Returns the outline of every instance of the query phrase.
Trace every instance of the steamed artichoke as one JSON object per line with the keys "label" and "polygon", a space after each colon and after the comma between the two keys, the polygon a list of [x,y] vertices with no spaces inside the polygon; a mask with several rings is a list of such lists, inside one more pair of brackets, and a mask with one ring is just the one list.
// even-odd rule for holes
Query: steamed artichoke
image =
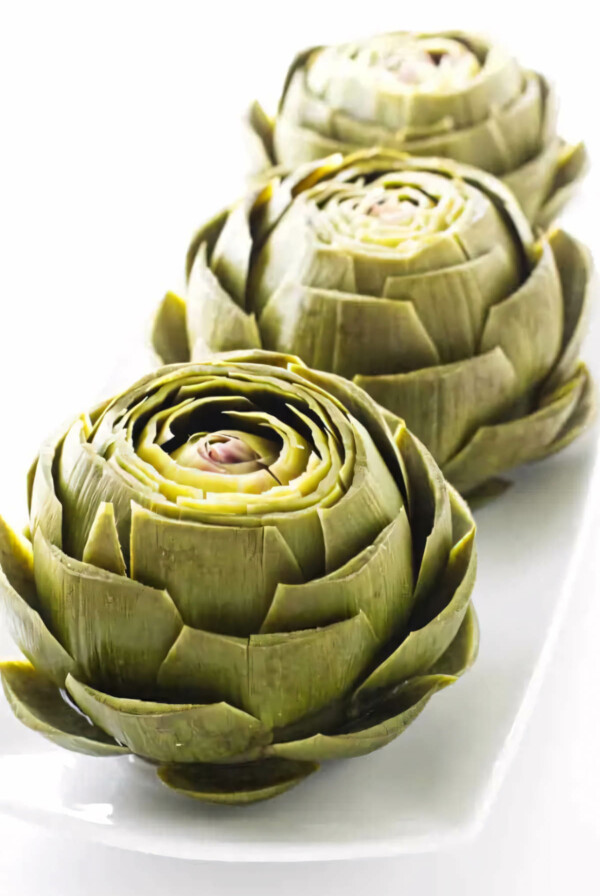
{"label": "steamed artichoke", "polygon": [[344,45],[312,48],[299,54],[289,68],[275,120],[271,120],[256,102],[249,115],[255,166],[259,169],[281,164],[293,166],[338,152],[349,153],[365,147],[379,146],[420,156],[442,156],[479,167],[501,178],[513,190],[530,220],[544,226],[558,213],[587,164],[583,144],[569,146],[556,135],[556,104],[552,88],[540,74],[522,69],[516,60],[495,44],[474,35],[458,32],[427,34],[398,32]]}
{"label": "steamed artichoke", "polygon": [[0,520],[0,607],[17,644],[31,663],[9,662],[0,666],[6,696],[20,721],[62,746],[99,757],[133,753],[157,764],[159,777],[169,786],[192,797],[219,802],[249,802],[280,794],[316,769],[318,760],[361,755],[389,743],[418,715],[435,692],[455,681],[476,657],[477,629],[470,598],[475,573],[474,524],[465,503],[445,482],[426,449],[404,428],[394,444],[373,400],[340,377],[313,372],[295,358],[256,351],[158,370],[106,404],[79,418],[43,447],[29,477],[30,538],[22,538]]}
{"label": "steamed artichoke", "polygon": [[392,430],[403,429],[398,417],[427,445],[449,480],[464,494],[504,487],[498,475],[523,462],[541,458],[565,446],[583,430],[593,413],[593,386],[578,353],[585,329],[590,264],[586,249],[559,229],[537,239],[510,191],[492,176],[448,160],[420,159],[373,150],[306,164],[287,177],[274,179],[208,223],[195,237],[189,252],[187,299],[167,294],[155,322],[154,347],[167,362],[200,357],[207,351],[250,346],[294,353],[311,366],[351,378],[384,407]]}

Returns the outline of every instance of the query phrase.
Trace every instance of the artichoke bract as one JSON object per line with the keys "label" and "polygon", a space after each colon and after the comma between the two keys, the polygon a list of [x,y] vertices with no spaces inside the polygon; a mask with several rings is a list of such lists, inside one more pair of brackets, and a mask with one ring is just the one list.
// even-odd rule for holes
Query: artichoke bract
{"label": "artichoke bract", "polygon": [[196,236],[189,251],[187,298],[167,294],[154,323],[154,346],[168,362],[201,356],[207,349],[225,350],[247,345],[296,354],[311,366],[353,379],[383,407],[392,430],[404,431],[402,421],[426,444],[447,477],[461,493],[496,492],[505,486],[501,474],[520,463],[541,458],[565,446],[582,431],[593,413],[593,386],[577,354],[585,331],[590,263],[586,249],[563,231],[555,230],[537,239],[510,191],[491,175],[447,160],[421,159],[375,150],[306,164],[284,179],[275,178],[208,223]]}
{"label": "artichoke bract", "polygon": [[276,116],[272,120],[256,102],[248,115],[254,167],[259,170],[275,165],[293,166],[338,152],[349,153],[365,147],[380,146],[420,156],[442,156],[479,167],[501,178],[513,190],[530,220],[544,226],[559,212],[587,165],[583,144],[567,145],[556,133],[556,102],[553,90],[541,75],[524,69],[502,48],[480,37],[460,32],[429,34],[398,32],[344,45],[312,48],[299,54],[289,68]]}
{"label": "artichoke bract", "polygon": [[280,794],[313,772],[320,760],[362,755],[390,742],[419,714],[434,693],[452,683],[476,658],[477,626],[470,599],[475,573],[474,524],[466,504],[445,481],[426,449],[405,429],[394,443],[375,403],[357,387],[336,376],[311,371],[295,357],[254,351],[162,368],[90,414],[84,414],[42,448],[29,481],[30,538],[18,536],[3,520],[0,525],[0,601],[6,625],[29,662],[4,662],[0,668],[6,695],[18,719],[63,747],[99,757],[131,753],[157,764],[161,781],[183,794],[213,802],[246,803]]}

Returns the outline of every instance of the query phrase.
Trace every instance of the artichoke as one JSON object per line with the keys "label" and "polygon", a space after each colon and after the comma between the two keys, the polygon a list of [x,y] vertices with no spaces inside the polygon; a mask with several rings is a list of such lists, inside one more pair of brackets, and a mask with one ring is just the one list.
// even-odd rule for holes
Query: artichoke
{"label": "artichoke", "polygon": [[521,463],[542,457],[567,445],[586,425],[593,412],[593,390],[586,367],[576,358],[585,329],[590,264],[586,249],[560,229],[535,240],[528,222],[509,190],[489,174],[448,160],[422,159],[373,150],[306,164],[282,180],[276,178],[209,222],[196,236],[189,251],[187,300],[168,293],[153,326],[155,350],[168,362],[203,356],[207,346],[218,351],[250,346],[297,354],[310,366],[353,379],[383,407],[392,430],[403,433],[403,422],[425,443],[451,483],[464,495],[495,493],[506,485],[500,474]]}
{"label": "artichoke", "polygon": [[183,794],[207,801],[245,803],[282,793],[315,770],[319,760],[362,755],[390,742],[419,714],[434,693],[455,681],[475,658],[478,626],[469,600],[475,575],[474,524],[465,503],[443,478],[428,452],[405,428],[394,443],[375,403],[356,386],[338,377],[309,370],[295,357],[253,351],[160,369],[88,415],[84,414],[43,447],[29,477],[30,537],[21,537],[0,522],[0,601],[9,630],[29,662],[5,662],[0,669],[7,698],[19,720],[63,747],[95,756],[134,754],[156,764],[161,781]]}
{"label": "artichoke", "polygon": [[560,210],[587,165],[584,145],[568,145],[556,135],[556,103],[552,88],[540,74],[525,70],[502,48],[474,35],[458,32],[427,34],[398,32],[339,46],[312,48],[296,56],[287,74],[276,117],[272,121],[256,102],[248,115],[255,167],[260,169],[279,164],[293,166],[338,152],[349,153],[365,147],[379,146],[420,156],[441,156],[479,167],[503,179],[516,195],[529,219],[545,226]]}

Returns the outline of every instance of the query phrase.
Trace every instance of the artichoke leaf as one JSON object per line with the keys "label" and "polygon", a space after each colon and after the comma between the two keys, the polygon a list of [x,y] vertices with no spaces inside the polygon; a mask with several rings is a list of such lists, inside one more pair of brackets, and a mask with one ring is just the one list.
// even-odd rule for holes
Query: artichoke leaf
{"label": "artichoke leaf", "polygon": [[7,699],[17,719],[27,727],[41,734],[49,740],[66,749],[97,757],[125,755],[130,751],[119,744],[101,729],[94,725],[67,702],[56,685],[27,663],[19,662],[0,663],[0,675]]}
{"label": "artichoke leaf", "polygon": [[304,631],[251,635],[249,642],[249,700],[247,710],[271,728],[282,728],[320,710],[349,693],[373,661],[380,645],[364,612],[359,612],[355,617],[323,627]]}
{"label": "artichoke leaf", "polygon": [[276,304],[283,289],[283,302],[286,299],[284,283],[299,283],[305,286],[354,294],[359,290],[355,275],[355,265],[350,249],[343,249],[339,246],[320,242],[301,216],[298,205],[302,206],[305,200],[300,196],[283,217],[281,222],[271,234],[257,256],[253,266],[250,290],[254,310],[259,318],[268,303]]}
{"label": "artichoke leaf", "polygon": [[354,478],[348,490],[339,501],[328,507],[320,506],[317,511],[322,525],[325,548],[325,567],[327,573],[339,567],[373,541],[396,516],[402,506],[402,497],[388,468],[373,443],[370,436],[359,421],[355,420],[354,426],[357,437],[354,464]]}
{"label": "artichoke leaf", "polygon": [[[576,375],[583,383],[578,401],[559,432],[551,442],[537,453],[532,459],[537,460],[547,457],[562,450],[583,433],[595,417],[597,409],[597,398],[596,389],[591,377],[585,365],[580,363]],[[544,397],[543,402],[552,402],[552,393]],[[560,395],[563,389],[559,388],[554,394]]]}
{"label": "artichoke leaf", "polygon": [[248,639],[224,635],[184,626],[180,634],[159,669],[157,681],[161,693],[168,700],[181,702],[208,703],[224,701],[233,706],[243,709],[248,705]]}
{"label": "artichoke leaf", "polygon": [[27,486],[27,507],[28,513],[31,513],[32,503],[32,496],[35,477],[39,460],[39,456],[36,456],[30,466],[27,473],[26,488]]}
{"label": "artichoke leaf", "polygon": [[151,339],[154,350],[164,363],[168,364],[187,361],[190,356],[190,347],[188,339],[186,321],[186,303],[184,299],[172,292],[166,292],[153,321]]}
{"label": "artichoke leaf", "polygon": [[281,351],[295,351],[310,366],[351,378],[354,374],[390,373],[435,365],[441,360],[438,352],[410,302],[383,299],[306,286],[285,280],[272,296],[261,314],[260,325],[265,347]]}
{"label": "artichoke leaf", "polygon": [[378,406],[367,393],[353,382],[336,375],[307,368],[302,364],[293,363],[289,366],[291,371],[333,396],[368,430],[376,447],[394,476],[397,485],[404,499],[407,500],[407,476],[402,459],[391,436],[385,409]]}
{"label": "artichoke leaf", "polygon": [[113,505],[119,541],[127,565],[129,561],[129,548],[131,509],[131,501],[139,498],[141,494],[151,495],[153,489],[132,477],[126,477],[124,469],[118,469],[97,454],[94,446],[86,442],[80,445],[78,456],[73,457],[68,467],[65,458],[61,458],[58,474],[57,490],[64,510],[63,545],[65,552],[75,558],[82,558],[85,547],[101,503],[109,503]]}
{"label": "artichoke leaf", "polygon": [[[254,194],[250,194],[236,202],[229,210],[210,256],[210,267],[217,280],[240,308],[245,308],[250,259],[253,249],[253,243],[250,227],[249,216],[254,200]],[[189,277],[193,277],[193,266]],[[197,254],[194,265],[198,258]]]}
{"label": "artichoke leaf", "polygon": [[271,734],[259,720],[242,711],[223,702],[203,705],[162,703],[115,697],[84,684],[69,675],[65,686],[77,705],[93,722],[137,755],[159,762],[189,762],[193,763],[218,762],[267,744],[271,739]]}
{"label": "artichoke leaf", "polygon": [[31,491],[30,508],[30,527],[33,535],[38,527],[42,528],[47,538],[58,547],[62,547],[63,508],[55,493],[53,470],[56,456],[62,446],[63,434],[58,439],[50,440],[42,446],[35,469]]}
{"label": "artichoke leaf", "polygon": [[244,121],[249,142],[252,170],[258,173],[276,164],[273,145],[273,121],[266,113],[260,103],[253,101],[246,114]]}
{"label": "artichoke leaf", "polygon": [[114,512],[114,506],[110,503],[102,502],[99,506],[83,552],[82,562],[122,576],[126,575],[126,569],[122,551],[119,541]]}
{"label": "artichoke leaf", "polygon": [[384,376],[355,376],[354,381],[368,392],[377,402],[404,419],[408,428],[428,447],[438,463],[442,464],[466,443],[481,424],[495,418],[501,418],[508,410],[518,394],[519,384],[513,367],[499,346],[486,353],[447,365],[429,368],[409,373]]}
{"label": "artichoke leaf", "polygon": [[6,629],[22,652],[40,672],[59,686],[63,685],[67,675],[74,670],[75,664],[72,658],[49,630],[42,618],[33,575],[33,557],[30,545],[22,539],[0,517],[0,616]]}
{"label": "artichoke leaf", "polygon": [[555,229],[548,234],[548,239],[553,252],[561,282],[564,308],[564,324],[562,349],[558,361],[544,385],[544,392],[548,393],[572,377],[578,366],[578,354],[586,331],[590,311],[592,266],[591,256],[586,247],[563,230]]}
{"label": "artichoke leaf", "polygon": [[33,573],[33,554],[31,542],[14,531],[0,515],[0,566],[10,586],[34,609],[39,609]]}
{"label": "artichoke leaf", "polygon": [[535,154],[521,165],[503,175],[501,180],[514,194],[527,217],[530,221],[534,221],[541,226],[546,216],[542,210],[544,199],[549,193],[555,174],[558,159],[560,152],[560,140],[555,136]]}
{"label": "artichoke leaf", "polygon": [[[279,582],[293,583],[302,581],[302,573],[290,548],[276,526],[267,525],[250,527],[231,525],[214,526],[168,519],[133,504],[131,533],[131,575],[137,580],[155,588],[166,588],[186,624],[224,634],[243,636],[259,630]],[[235,562],[235,558],[243,558],[243,563]]]}
{"label": "artichoke leaf", "polygon": [[560,149],[552,183],[541,207],[537,212],[535,223],[541,229],[547,228],[558,215],[572,196],[589,166],[589,158],[583,142],[575,145],[560,145]]}
{"label": "artichoke leaf", "polygon": [[450,675],[459,677],[471,667],[477,658],[479,646],[479,626],[476,614],[471,602],[457,634],[447,649],[431,668],[428,674]]}
{"label": "artichoke leaf", "polygon": [[[410,300],[420,320],[436,347],[439,357],[438,363],[447,363],[472,356],[478,348],[482,333],[487,309],[513,292],[518,284],[517,270],[512,255],[503,245],[496,243],[492,249],[459,265],[433,270],[422,274],[388,278],[385,284],[384,297]],[[380,365],[377,370],[360,372],[384,373],[401,371],[389,371]],[[431,366],[425,363],[413,364],[413,368]]]}
{"label": "artichoke leaf", "polygon": [[201,227],[196,231],[189,246],[186,259],[186,278],[189,278],[192,266],[197,253],[200,247],[204,244],[206,245],[207,256],[210,257],[218,238],[229,215],[230,210],[226,208],[218,212]]}
{"label": "artichoke leaf", "polygon": [[443,466],[443,475],[465,496],[487,480],[523,463],[542,457],[559,435],[581,400],[589,378],[583,367],[568,383],[546,396],[543,403],[530,414],[505,423],[481,427],[462,450]]}
{"label": "artichoke leaf", "polygon": [[[187,335],[188,344],[194,348],[199,338],[215,351],[228,351],[240,348],[253,348],[262,346],[254,315],[245,313],[243,305],[237,303],[232,295],[225,289],[207,264],[205,243],[197,251],[189,276],[186,311]],[[185,360],[189,358],[189,352]]]}
{"label": "artichoke leaf", "polygon": [[414,678],[378,695],[371,702],[369,695],[353,721],[340,729],[339,733],[327,734],[319,733],[305,739],[273,744],[265,749],[266,754],[293,759],[320,761],[364,755],[392,741],[419,715],[431,697],[439,690],[453,683],[476,659],[479,640],[478,624],[473,608],[470,604],[457,634],[447,649],[425,676]]}
{"label": "artichoke leaf", "polygon": [[270,758],[258,762],[215,766],[207,765],[170,765],[159,767],[157,774],[163,783],[180,794],[206,802],[233,805],[244,805],[272,798],[285,792],[300,783],[319,768],[316,763]]}
{"label": "artichoke leaf", "polygon": [[350,145],[332,137],[327,137],[309,128],[297,124],[279,115],[274,122],[274,146],[277,159],[285,159],[286,164],[291,167],[295,167],[303,163],[322,159],[337,153],[344,153],[361,149],[359,144]]}
{"label": "artichoke leaf", "polygon": [[120,691],[149,689],[154,685],[158,669],[181,629],[182,623],[178,611],[166,592],[151,588],[131,579],[89,565],[67,556],[46,539],[39,529],[34,536],[34,575],[43,614],[52,630],[76,661],[78,668],[87,679]]}
{"label": "artichoke leaf", "polygon": [[366,709],[367,704],[352,722],[334,734],[318,734],[299,740],[272,744],[265,751],[267,755],[303,761],[321,761],[356,757],[367,754],[388,744],[401,734],[419,715],[436,692],[456,681],[454,675],[427,675],[415,678],[392,689]]}
{"label": "artichoke leaf", "polygon": [[484,353],[492,351],[496,347],[500,347],[512,365],[516,373],[521,393],[525,393],[540,382],[547,374],[555,362],[561,347],[563,335],[563,309],[561,285],[553,253],[549,243],[544,239],[541,244],[539,261],[521,287],[509,297],[491,308],[484,328],[480,349]]}
{"label": "artichoke leaf", "polygon": [[365,694],[386,688],[419,674],[425,674],[446,650],[456,635],[463,621],[474,585],[476,569],[476,554],[474,548],[475,529],[467,507],[455,493],[451,493],[454,535],[460,535],[462,529],[466,530],[451,550],[445,572],[430,600],[416,605],[414,616],[409,622],[410,632],[402,642],[369,676],[354,693],[356,698],[363,699]]}
{"label": "artichoke leaf", "polygon": [[373,544],[325,577],[297,585],[279,585],[268,613],[261,628],[261,633],[286,632],[323,626],[354,616],[361,610],[365,613],[378,640],[383,643],[402,628],[410,613],[413,601],[413,577],[410,527],[403,507],[397,517],[382,531]]}
{"label": "artichoke leaf", "polygon": [[447,486],[439,469],[428,451],[401,425],[394,436],[406,466],[411,488],[410,515],[416,570],[415,605],[434,588],[446,566],[452,545],[452,519],[450,501]]}

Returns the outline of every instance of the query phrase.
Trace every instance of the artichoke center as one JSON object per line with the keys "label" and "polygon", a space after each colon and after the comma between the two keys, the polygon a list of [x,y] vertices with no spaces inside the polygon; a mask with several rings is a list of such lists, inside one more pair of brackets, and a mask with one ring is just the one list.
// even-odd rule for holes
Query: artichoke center
{"label": "artichoke center", "polygon": [[171,456],[179,465],[193,468],[202,472],[236,476],[256,473],[262,471],[270,472],[270,467],[277,462],[281,447],[274,441],[241,431],[219,431],[194,434],[181,446],[174,451]]}
{"label": "artichoke center", "polygon": [[463,85],[480,71],[481,66],[476,56],[468,47],[456,40],[439,38],[422,39],[405,41],[398,46],[390,50],[381,57],[381,63],[403,86],[425,90],[453,89]]}
{"label": "artichoke center", "polygon": [[384,223],[394,225],[406,225],[411,223],[414,219],[416,203],[412,199],[404,198],[399,201],[392,197],[386,196],[375,201],[367,210],[368,215],[379,219]]}
{"label": "artichoke center", "polygon": [[213,433],[200,438],[196,448],[198,454],[204,460],[219,465],[232,465],[240,463],[250,463],[258,461],[260,457],[259,453],[239,437],[223,433]]}

